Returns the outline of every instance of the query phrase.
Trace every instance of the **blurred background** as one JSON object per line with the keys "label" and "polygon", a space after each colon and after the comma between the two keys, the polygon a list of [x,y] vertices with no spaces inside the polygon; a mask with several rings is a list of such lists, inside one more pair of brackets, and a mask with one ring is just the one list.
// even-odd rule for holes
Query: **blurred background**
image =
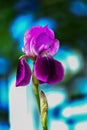
{"label": "blurred background", "polygon": [[[10,85],[15,79],[15,75],[17,67],[18,58],[23,54],[22,50],[24,33],[25,31],[35,25],[39,25],[43,26],[48,25],[48,27],[54,30],[56,38],[60,39],[60,48],[58,52],[54,57],[56,59],[62,62],[65,69],[65,76],[64,81],[60,83],[55,85],[56,86],[43,85],[41,89],[45,91],[48,99],[49,107],[49,115],[48,113],[49,121],[49,130],[59,130],[57,129],[66,130],[87,130],[87,0],[10,0],[8,1],[4,0],[0,0],[0,130],[10,130],[9,115],[9,95]],[[29,61],[30,65],[32,63]]]}

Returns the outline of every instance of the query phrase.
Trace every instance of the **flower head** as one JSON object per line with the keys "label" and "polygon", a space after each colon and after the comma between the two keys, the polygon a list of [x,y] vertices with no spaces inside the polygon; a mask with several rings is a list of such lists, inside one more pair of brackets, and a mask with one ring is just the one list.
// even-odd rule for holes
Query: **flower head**
{"label": "flower head", "polygon": [[32,27],[30,30],[26,31],[26,32],[24,36],[24,46],[23,50],[26,54],[27,55],[36,56],[45,54],[53,56],[58,50],[59,48],[59,40],[55,39],[54,33],[50,28],[49,30],[48,26],[43,27],[39,26],[36,26]]}
{"label": "flower head", "polygon": [[17,75],[16,82],[16,86],[18,86],[22,85],[22,86],[26,85],[30,82],[31,74],[32,76],[31,70],[26,61],[25,60],[26,57],[30,58],[34,60],[34,67],[33,72],[36,77],[39,81],[44,83],[53,84],[61,81],[62,79],[63,81],[64,74],[64,70],[62,64],[58,61],[54,60],[52,56],[58,51],[59,47],[59,40],[55,39],[54,33],[50,28],[49,30],[48,26],[43,27],[39,26],[34,26],[29,30],[25,32],[24,39],[24,46],[23,51],[26,55],[21,57],[19,60],[18,64]]}

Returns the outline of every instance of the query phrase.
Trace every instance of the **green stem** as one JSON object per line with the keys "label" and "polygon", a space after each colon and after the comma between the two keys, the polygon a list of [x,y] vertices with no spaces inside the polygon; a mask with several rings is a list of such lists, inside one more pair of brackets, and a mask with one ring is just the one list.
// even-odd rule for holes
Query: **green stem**
{"label": "green stem", "polygon": [[33,87],[32,85],[33,89],[36,99],[39,111],[41,119],[41,122],[43,130],[48,130],[47,125],[47,116],[48,106],[46,97],[43,91],[42,90],[39,95],[39,91],[39,82],[35,76],[33,74],[32,79]]}
{"label": "green stem", "polygon": [[42,130],[48,130],[47,126],[42,128],[44,129]]}
{"label": "green stem", "polygon": [[33,87],[32,85],[33,89],[36,99],[39,111],[40,113],[40,101],[39,90],[38,86],[39,88],[39,84],[38,81],[34,75],[32,77],[32,81]]}

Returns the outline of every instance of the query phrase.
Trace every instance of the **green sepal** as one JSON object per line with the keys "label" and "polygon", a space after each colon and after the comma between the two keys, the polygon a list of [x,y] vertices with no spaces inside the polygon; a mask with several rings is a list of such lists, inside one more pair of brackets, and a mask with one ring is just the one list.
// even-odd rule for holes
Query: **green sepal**
{"label": "green sepal", "polygon": [[43,130],[47,130],[47,121],[48,109],[48,105],[46,96],[44,92],[42,90],[40,93],[40,105],[41,115],[41,119]]}

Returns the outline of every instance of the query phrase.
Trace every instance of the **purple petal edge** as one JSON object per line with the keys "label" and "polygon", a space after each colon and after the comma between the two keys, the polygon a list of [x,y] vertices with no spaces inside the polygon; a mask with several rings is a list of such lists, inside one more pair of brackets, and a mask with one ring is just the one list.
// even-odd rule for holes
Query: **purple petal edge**
{"label": "purple petal edge", "polygon": [[30,68],[27,63],[24,57],[21,57],[18,62],[18,65],[16,79],[16,87],[23,86],[27,85],[30,81],[31,76],[31,72]]}
{"label": "purple petal edge", "polygon": [[[50,84],[55,84],[61,82],[64,78],[64,69],[62,63],[56,60],[52,59],[51,58],[50,65],[50,72],[47,83]],[[52,66],[53,66],[53,67],[52,68]]]}

